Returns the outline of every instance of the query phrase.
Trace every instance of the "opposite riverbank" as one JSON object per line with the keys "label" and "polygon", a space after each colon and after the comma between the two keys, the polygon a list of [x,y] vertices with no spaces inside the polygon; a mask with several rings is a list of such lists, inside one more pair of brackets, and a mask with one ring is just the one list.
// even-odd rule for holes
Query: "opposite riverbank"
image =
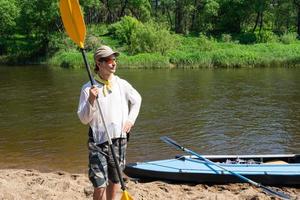
{"label": "opposite riverbank", "polygon": [[[0,199],[5,199],[9,200],[18,199],[26,200],[37,199],[66,199],[79,200],[92,199],[93,189],[86,175],[84,174],[72,174],[64,171],[43,173],[39,171],[31,169],[2,169],[0,172]],[[252,199],[259,200],[270,200],[274,198],[267,195],[259,189],[247,184],[212,185],[211,186],[203,184],[177,184],[158,181],[148,182],[140,182],[127,179],[127,185],[129,194],[136,200],[168,199],[172,200],[189,199],[203,199],[220,200],[224,199],[241,200],[248,200]],[[286,187],[282,187],[281,190],[289,194],[296,199],[300,199],[300,188]],[[121,190],[119,194],[121,196]]]}
{"label": "opposite riverbank", "polygon": [[[119,41],[108,36],[94,36],[91,43],[87,38],[87,53],[89,62],[93,67],[93,53],[96,48],[102,44],[111,46],[122,54],[118,59],[118,66],[121,68],[148,68],[152,69],[159,68],[216,68],[263,67],[292,67],[300,65],[300,41],[292,39],[285,42],[274,42],[250,44],[241,44],[237,41],[230,40],[226,41],[218,40],[201,35],[197,37],[173,35],[172,38],[172,47],[165,51],[137,53],[130,53],[130,46],[125,45],[121,45]],[[16,65],[43,64],[67,68],[85,68],[80,51],[66,35],[61,35],[56,39],[65,44],[56,45],[60,47],[54,52],[43,57],[40,57],[26,51],[22,51],[18,54],[12,55],[4,55],[0,56],[0,65]]]}
{"label": "opposite riverbank", "polygon": [[[190,38],[184,37],[181,41],[177,49],[169,51],[169,52],[163,55],[159,53],[144,53],[133,55],[129,55],[125,52],[122,52],[122,48],[115,48],[122,53],[118,60],[119,67],[126,68],[221,68],[258,67],[276,67],[283,66],[287,67],[298,66],[300,65],[300,42],[296,42],[291,44],[273,43],[262,43],[250,45],[244,45],[231,42],[218,42],[210,40],[204,37],[196,38]],[[51,65],[69,68],[77,68],[84,67],[81,53],[77,51],[62,51],[57,53],[46,62]],[[89,61],[93,64],[93,52],[88,52]]]}

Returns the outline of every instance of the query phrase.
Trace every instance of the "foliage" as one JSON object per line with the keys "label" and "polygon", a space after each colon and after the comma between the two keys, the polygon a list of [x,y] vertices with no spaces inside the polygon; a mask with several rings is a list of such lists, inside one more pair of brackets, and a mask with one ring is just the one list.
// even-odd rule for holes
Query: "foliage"
{"label": "foliage", "polygon": [[20,29],[19,28],[20,33],[37,36],[39,38],[45,39],[48,35],[49,34],[55,30],[55,23],[58,17],[59,17],[58,10],[58,2],[50,0],[36,0],[24,1],[18,0],[20,8],[21,8],[20,17],[18,20],[18,22]]}
{"label": "foliage", "polygon": [[211,51],[214,47],[214,41],[213,41],[203,34],[200,34],[199,38],[198,38],[197,42],[199,45],[198,50],[203,51]]}
{"label": "foliage", "polygon": [[295,33],[287,33],[283,34],[280,38],[280,41],[285,44],[289,44],[294,43],[297,39],[297,34]]}
{"label": "foliage", "polygon": [[157,24],[153,23],[148,23],[138,28],[140,29],[135,29],[132,34],[131,39],[128,50],[131,54],[144,53],[151,53],[158,52],[163,55],[165,55],[167,51],[175,47],[176,41],[176,37],[172,37],[174,36],[167,30],[161,26]]}
{"label": "foliage", "polygon": [[111,24],[121,20],[122,17],[126,16],[133,16],[139,20],[144,22],[150,19],[151,15],[150,10],[151,12],[151,5],[149,0],[111,0],[107,1],[91,0],[81,0],[80,3],[83,8],[85,15],[85,19],[88,24],[95,24],[102,23]]}
{"label": "foliage", "polygon": [[71,39],[64,33],[61,33],[57,32],[59,33],[55,33],[51,35],[50,35],[49,39],[48,50],[48,54],[51,55],[52,55],[58,51],[69,51],[72,49],[76,49],[77,47]]}
{"label": "foliage", "polygon": [[122,43],[129,44],[131,43],[131,37],[134,31],[138,29],[143,26],[142,25],[141,22],[140,22],[135,18],[128,16],[124,16],[120,21],[116,23],[111,25],[108,30],[112,35]]}
{"label": "foliage", "polygon": [[18,18],[20,10],[19,9],[17,6],[15,1],[13,0],[0,0],[0,33],[2,36],[6,36],[12,33],[16,28],[16,19]]}
{"label": "foliage", "polygon": [[[261,48],[260,42],[267,46],[279,42],[287,46],[298,43],[296,37],[300,36],[300,16],[298,12],[300,8],[299,0],[290,1],[256,0],[249,1],[243,0],[127,0],[111,0],[107,1],[89,0],[80,0],[87,28],[87,34],[85,43],[87,50],[92,52],[101,44],[109,45],[139,60],[138,55],[143,55],[143,61],[147,54],[151,54],[149,61],[153,63],[152,56],[157,55],[168,57],[172,64],[187,63],[194,65],[202,64],[208,66],[233,64],[239,66],[245,59],[247,64],[252,62],[253,57],[257,58],[257,62],[262,61],[266,63],[280,59],[267,55],[270,60],[262,58],[255,53],[240,54],[235,52],[239,50],[248,51],[244,44],[252,44],[248,47]],[[57,56],[57,52],[73,52],[78,50],[71,40],[65,35],[59,14],[58,1],[48,0],[31,0],[27,1],[15,0],[0,0],[0,55],[16,57],[16,60],[40,60],[46,56]],[[238,41],[242,46],[237,46],[236,42],[231,41]],[[222,42],[217,42],[214,38],[218,38]],[[282,50],[288,51],[282,47],[277,47]],[[288,57],[296,62],[296,58]],[[285,57],[290,54],[281,54]],[[230,56],[234,58],[230,61]],[[294,56],[293,52],[289,52]]]}
{"label": "foliage", "polygon": [[175,46],[176,40],[168,30],[161,25],[156,23],[150,22],[144,24],[133,17],[125,16],[122,20],[114,24],[109,27],[109,31],[113,34],[115,38],[119,40],[121,44],[124,44],[128,46],[128,51],[130,54],[145,53],[151,53],[158,52],[164,54],[170,49],[171,49]]}
{"label": "foliage", "polygon": [[85,47],[87,51],[95,51],[98,47],[102,45],[101,40],[97,37],[93,35],[88,35],[85,41]]}
{"label": "foliage", "polygon": [[[157,53],[141,53],[134,55],[130,55],[124,50],[122,51],[118,61],[118,66],[126,68],[160,68],[181,67],[188,68],[211,67],[244,67],[267,66],[269,67],[285,65],[292,66],[299,64],[300,47],[299,42],[289,44],[275,43],[263,43],[250,45],[246,45],[229,42],[230,43],[217,42],[205,36],[197,37],[188,37],[180,36],[175,38],[180,45],[175,48],[171,49],[164,55]],[[48,63],[59,66],[73,68],[84,67],[80,52],[74,49],[71,51],[60,51],[56,53]],[[203,40],[212,44],[210,50],[201,50],[201,44],[203,47]],[[89,60],[92,60],[92,52],[88,53]],[[108,41],[107,38],[103,38],[103,41]]]}
{"label": "foliage", "polygon": [[274,32],[270,31],[261,31],[263,32],[258,33],[260,32],[256,33],[256,38],[258,38],[258,40],[257,41],[261,43],[276,42],[278,42],[279,38]]}
{"label": "foliage", "polygon": [[0,36],[1,34],[0,43],[0,55],[6,54],[10,51],[9,42],[7,41],[11,36],[11,34],[15,31],[17,26],[16,21],[19,15],[19,9],[16,4],[17,3],[13,0],[12,1],[6,0],[0,0]]}
{"label": "foliage", "polygon": [[[59,51],[50,59],[49,58],[48,63],[55,66],[59,66],[65,68],[83,68],[84,66],[81,53],[78,51],[71,52]],[[89,53],[87,54],[88,60],[93,60],[93,55],[92,53]]]}
{"label": "foliage", "polygon": [[118,65],[119,67],[128,68],[166,68],[170,67],[170,64],[168,60],[168,57],[162,55],[158,53],[143,53],[139,54],[131,56],[127,56],[123,54],[120,55]]}
{"label": "foliage", "polygon": [[238,39],[241,44],[253,44],[257,41],[257,37],[255,33],[247,32],[245,33],[243,33],[239,35]]}
{"label": "foliage", "polygon": [[221,41],[224,42],[231,42],[232,40],[232,36],[229,34],[222,34],[221,37]]}

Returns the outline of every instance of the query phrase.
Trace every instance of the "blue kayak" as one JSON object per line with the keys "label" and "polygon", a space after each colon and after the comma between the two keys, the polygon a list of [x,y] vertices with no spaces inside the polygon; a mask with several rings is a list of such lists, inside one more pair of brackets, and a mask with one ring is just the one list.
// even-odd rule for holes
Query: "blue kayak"
{"label": "blue kayak", "polygon": [[[140,179],[161,180],[167,180],[181,182],[203,183],[212,184],[222,184],[243,182],[243,180],[216,166],[208,163],[203,160],[193,156],[177,156],[173,159],[159,160],[157,161],[141,162],[127,164],[124,172],[127,176]],[[219,155],[203,156],[206,158],[229,170],[242,175],[254,181],[268,185],[300,185],[300,155],[292,154],[283,154],[281,155]]]}

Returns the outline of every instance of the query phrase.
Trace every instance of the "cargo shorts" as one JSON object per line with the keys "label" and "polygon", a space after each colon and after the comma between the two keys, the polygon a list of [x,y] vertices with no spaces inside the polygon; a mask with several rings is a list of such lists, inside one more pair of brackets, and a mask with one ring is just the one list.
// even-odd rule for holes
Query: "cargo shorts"
{"label": "cargo shorts", "polygon": [[[89,179],[92,183],[95,188],[108,186],[108,181],[111,181],[113,183],[119,183],[119,178],[117,172],[116,165],[113,158],[111,150],[107,142],[100,144],[96,145],[90,136],[88,143],[89,149],[89,169],[88,173]],[[125,167],[125,160],[127,143],[126,138],[118,138],[112,139],[112,143],[116,156],[116,157],[119,162],[120,169],[123,171]]]}

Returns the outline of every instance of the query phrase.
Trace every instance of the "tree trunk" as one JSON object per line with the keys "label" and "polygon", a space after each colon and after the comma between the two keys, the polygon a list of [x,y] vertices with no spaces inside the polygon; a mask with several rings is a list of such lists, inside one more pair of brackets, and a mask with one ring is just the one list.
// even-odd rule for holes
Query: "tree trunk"
{"label": "tree trunk", "polygon": [[260,33],[263,27],[263,12],[260,12],[260,24],[259,33]]}
{"label": "tree trunk", "polygon": [[194,6],[195,10],[193,12],[191,22],[191,30],[194,31],[195,31],[196,26],[196,22],[194,21],[196,21],[197,9],[198,5],[197,4],[197,0],[194,0]]}
{"label": "tree trunk", "polygon": [[183,12],[182,8],[183,8],[182,0],[178,0],[174,3],[176,4],[175,7],[176,5],[175,12],[175,32],[178,33],[184,33],[183,20]]}
{"label": "tree trunk", "polygon": [[119,18],[123,17],[125,14],[125,10],[127,6],[128,2],[128,0],[125,0],[124,4],[123,5],[120,13]]}
{"label": "tree trunk", "polygon": [[300,36],[300,2],[296,0],[293,1],[296,7],[297,11],[297,33],[299,39]]}
{"label": "tree trunk", "polygon": [[297,8],[297,33],[299,39],[300,36],[300,4]]}
{"label": "tree trunk", "polygon": [[156,17],[158,14],[158,1],[160,0],[155,0],[155,4],[154,9],[155,7],[155,13],[154,11]]}
{"label": "tree trunk", "polygon": [[254,33],[257,27],[259,20],[260,14],[261,13],[257,12],[256,20],[255,21],[255,25],[252,31]]}

